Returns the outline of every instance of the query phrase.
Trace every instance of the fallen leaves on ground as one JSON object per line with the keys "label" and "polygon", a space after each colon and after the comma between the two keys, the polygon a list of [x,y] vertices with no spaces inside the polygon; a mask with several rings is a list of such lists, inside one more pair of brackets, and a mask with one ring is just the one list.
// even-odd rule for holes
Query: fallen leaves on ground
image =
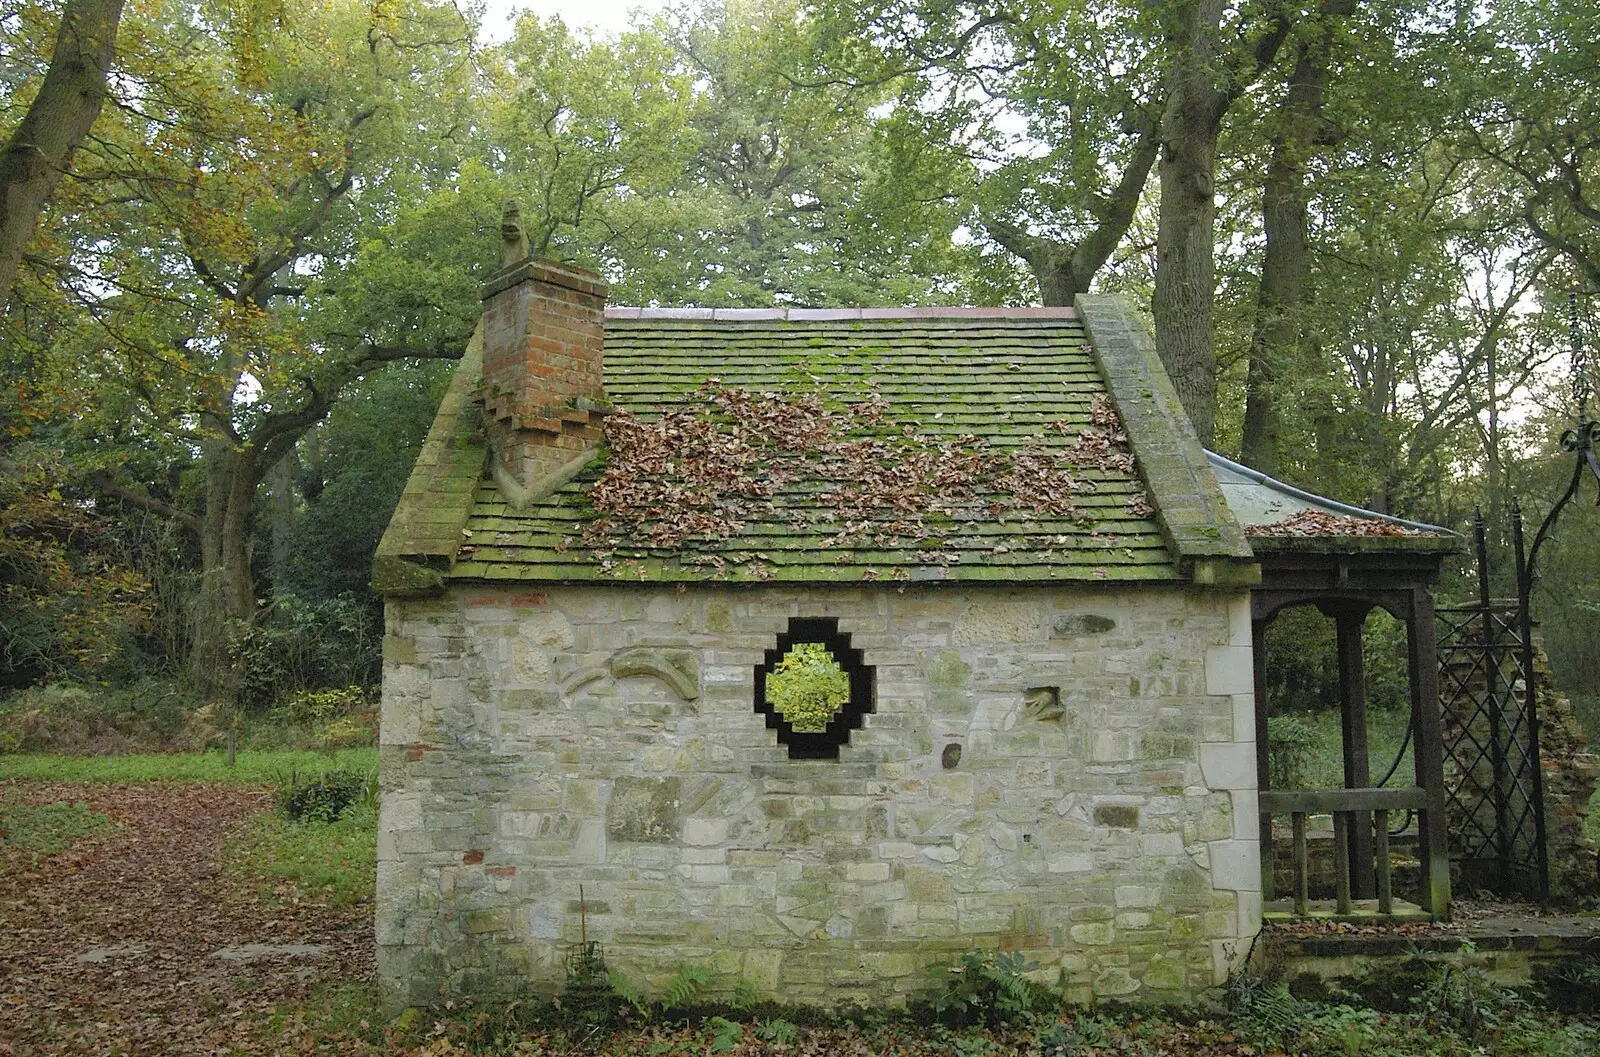
{"label": "fallen leaves on ground", "polygon": [[[0,866],[0,1054],[70,1053],[207,1054],[252,1047],[251,1037],[278,1004],[302,999],[324,983],[370,978],[373,946],[370,907],[334,908],[307,902],[274,905],[223,876],[218,857],[230,827],[271,805],[265,793],[209,784],[2,784],[0,796],[29,803],[80,802],[117,822],[117,828],[79,841],[60,854]],[[244,962],[215,957],[217,951],[251,943],[275,946],[304,945],[324,948],[317,957],[275,955]]]}
{"label": "fallen leaves on ground", "polygon": [[1306,938],[1347,935],[1370,936],[1397,936],[1409,938],[1452,936],[1471,931],[1487,921],[1496,921],[1501,928],[1515,927],[1519,921],[1535,932],[1541,920],[1561,916],[1550,909],[1529,901],[1488,898],[1465,898],[1452,900],[1450,921],[1413,921],[1395,922],[1312,919],[1269,922],[1265,928],[1280,936]]}
{"label": "fallen leaves on ground", "polygon": [[[714,1053],[808,1057],[943,1057],[950,1054],[1030,1055],[1073,1053],[1093,1057],[1138,1053],[1183,1057],[1273,1057],[1238,1021],[1127,1009],[1061,1013],[1024,1030],[951,1029],[900,1016],[855,1023],[786,1024],[781,1043],[771,1022],[673,1017],[604,1030],[584,1028],[558,1007],[532,1011],[519,1003],[480,1010],[467,1003],[414,1013],[391,1026],[376,1014],[371,986],[373,941],[369,907],[333,908],[288,885],[264,900],[259,880],[226,876],[220,858],[226,836],[271,802],[263,792],[211,784],[108,785],[0,783],[0,800],[34,804],[81,803],[115,821],[117,828],[81,838],[59,854],[0,859],[0,1055],[73,1054],[271,1054],[286,1057],[460,1057],[466,1055],[699,1057]],[[277,954],[247,962],[217,958],[216,951],[248,945],[318,947],[318,958]],[[1417,1017],[1382,1018],[1368,1025],[1369,1037],[1418,1037]],[[1593,1036],[1550,1023],[1538,1037],[1547,1047]],[[1437,1052],[1463,1052],[1452,1035]],[[1515,1039],[1498,1052],[1526,1052]],[[1321,1038],[1322,1051],[1348,1037]]]}

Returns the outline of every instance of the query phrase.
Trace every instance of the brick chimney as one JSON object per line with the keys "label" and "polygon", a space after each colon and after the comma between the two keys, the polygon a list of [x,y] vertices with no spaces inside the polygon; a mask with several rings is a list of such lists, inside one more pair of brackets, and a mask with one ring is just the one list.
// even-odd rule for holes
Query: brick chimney
{"label": "brick chimney", "polygon": [[602,440],[600,421],[606,410],[603,381],[603,319],[608,289],[595,273],[568,265],[530,258],[516,202],[507,203],[502,229],[504,242],[500,270],[483,284],[483,386],[480,392],[494,460],[494,477],[515,505],[535,499],[573,475]]}

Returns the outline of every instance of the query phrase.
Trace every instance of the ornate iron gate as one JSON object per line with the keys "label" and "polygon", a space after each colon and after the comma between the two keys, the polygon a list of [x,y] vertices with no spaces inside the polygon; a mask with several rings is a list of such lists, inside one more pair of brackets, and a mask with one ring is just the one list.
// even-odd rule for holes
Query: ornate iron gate
{"label": "ornate iron gate", "polygon": [[1451,859],[1459,865],[1464,888],[1487,888],[1502,894],[1546,899],[1549,887],[1543,807],[1543,778],[1539,760],[1539,728],[1528,599],[1531,581],[1524,552],[1521,513],[1513,509],[1513,547],[1518,591],[1516,599],[1494,599],[1490,594],[1485,523],[1480,515],[1474,519],[1479,599],[1473,604],[1438,609],[1440,687],[1448,832]]}

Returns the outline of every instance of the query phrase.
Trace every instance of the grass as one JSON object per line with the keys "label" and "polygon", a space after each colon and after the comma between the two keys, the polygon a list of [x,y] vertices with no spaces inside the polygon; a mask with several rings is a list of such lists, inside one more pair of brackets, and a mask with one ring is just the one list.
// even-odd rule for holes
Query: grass
{"label": "grass", "polygon": [[376,818],[369,809],[353,808],[335,822],[294,822],[274,812],[252,816],[230,839],[223,855],[233,875],[262,885],[264,895],[275,895],[285,882],[303,896],[325,901],[339,907],[372,901],[375,881]]}
{"label": "grass", "polygon": [[[1293,718],[1313,730],[1315,737],[1314,749],[1304,767],[1305,788],[1339,788],[1344,786],[1342,737],[1340,718],[1338,711],[1293,713]],[[1370,709],[1367,726],[1369,768],[1372,783],[1377,784],[1389,770],[1405,738],[1409,715],[1401,710]],[[1411,749],[1409,745],[1388,786],[1413,785],[1414,766]]]}
{"label": "grass", "polygon": [[210,781],[253,786],[272,784],[279,776],[293,772],[305,774],[337,769],[373,772],[377,766],[377,748],[361,747],[328,752],[312,750],[239,750],[234,768],[228,768],[224,752],[213,751],[202,754],[137,754],[121,756],[67,756],[40,754],[0,754],[0,780],[10,779],[83,782]]}
{"label": "grass", "polygon": [[[333,822],[295,822],[274,811],[250,817],[230,838],[225,855],[230,870],[240,879],[259,884],[270,897],[287,884],[302,897],[344,906],[372,900],[375,874],[376,820],[373,805],[357,805]],[[240,750],[231,769],[221,751],[198,754],[137,754],[121,756],[72,756],[37,754],[0,754],[0,780],[75,782],[217,782],[256,787],[276,786],[292,776],[316,776],[336,769],[366,774],[377,772],[377,748],[366,747],[326,751],[304,750]],[[77,837],[99,831],[113,823],[81,805],[56,804],[38,808],[0,802],[0,854],[18,846],[38,855],[59,851]]]}
{"label": "grass", "polygon": [[102,832],[114,827],[112,820],[82,804],[55,803],[39,806],[0,801],[0,860],[18,853],[34,856],[53,854],[65,849],[75,840]]}

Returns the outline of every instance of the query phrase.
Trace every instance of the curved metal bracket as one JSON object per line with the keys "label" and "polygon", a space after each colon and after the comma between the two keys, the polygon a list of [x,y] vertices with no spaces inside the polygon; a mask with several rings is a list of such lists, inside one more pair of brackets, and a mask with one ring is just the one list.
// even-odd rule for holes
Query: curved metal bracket
{"label": "curved metal bracket", "polygon": [[[1562,450],[1575,455],[1573,471],[1566,492],[1550,509],[1535,535],[1528,552],[1527,569],[1530,579],[1537,578],[1537,557],[1564,508],[1577,498],[1580,493],[1585,469],[1600,483],[1600,458],[1595,450],[1600,446],[1600,421],[1590,421],[1582,411],[1577,426],[1564,432],[1559,441]],[[1600,494],[1597,494],[1597,505],[1600,505]]]}

